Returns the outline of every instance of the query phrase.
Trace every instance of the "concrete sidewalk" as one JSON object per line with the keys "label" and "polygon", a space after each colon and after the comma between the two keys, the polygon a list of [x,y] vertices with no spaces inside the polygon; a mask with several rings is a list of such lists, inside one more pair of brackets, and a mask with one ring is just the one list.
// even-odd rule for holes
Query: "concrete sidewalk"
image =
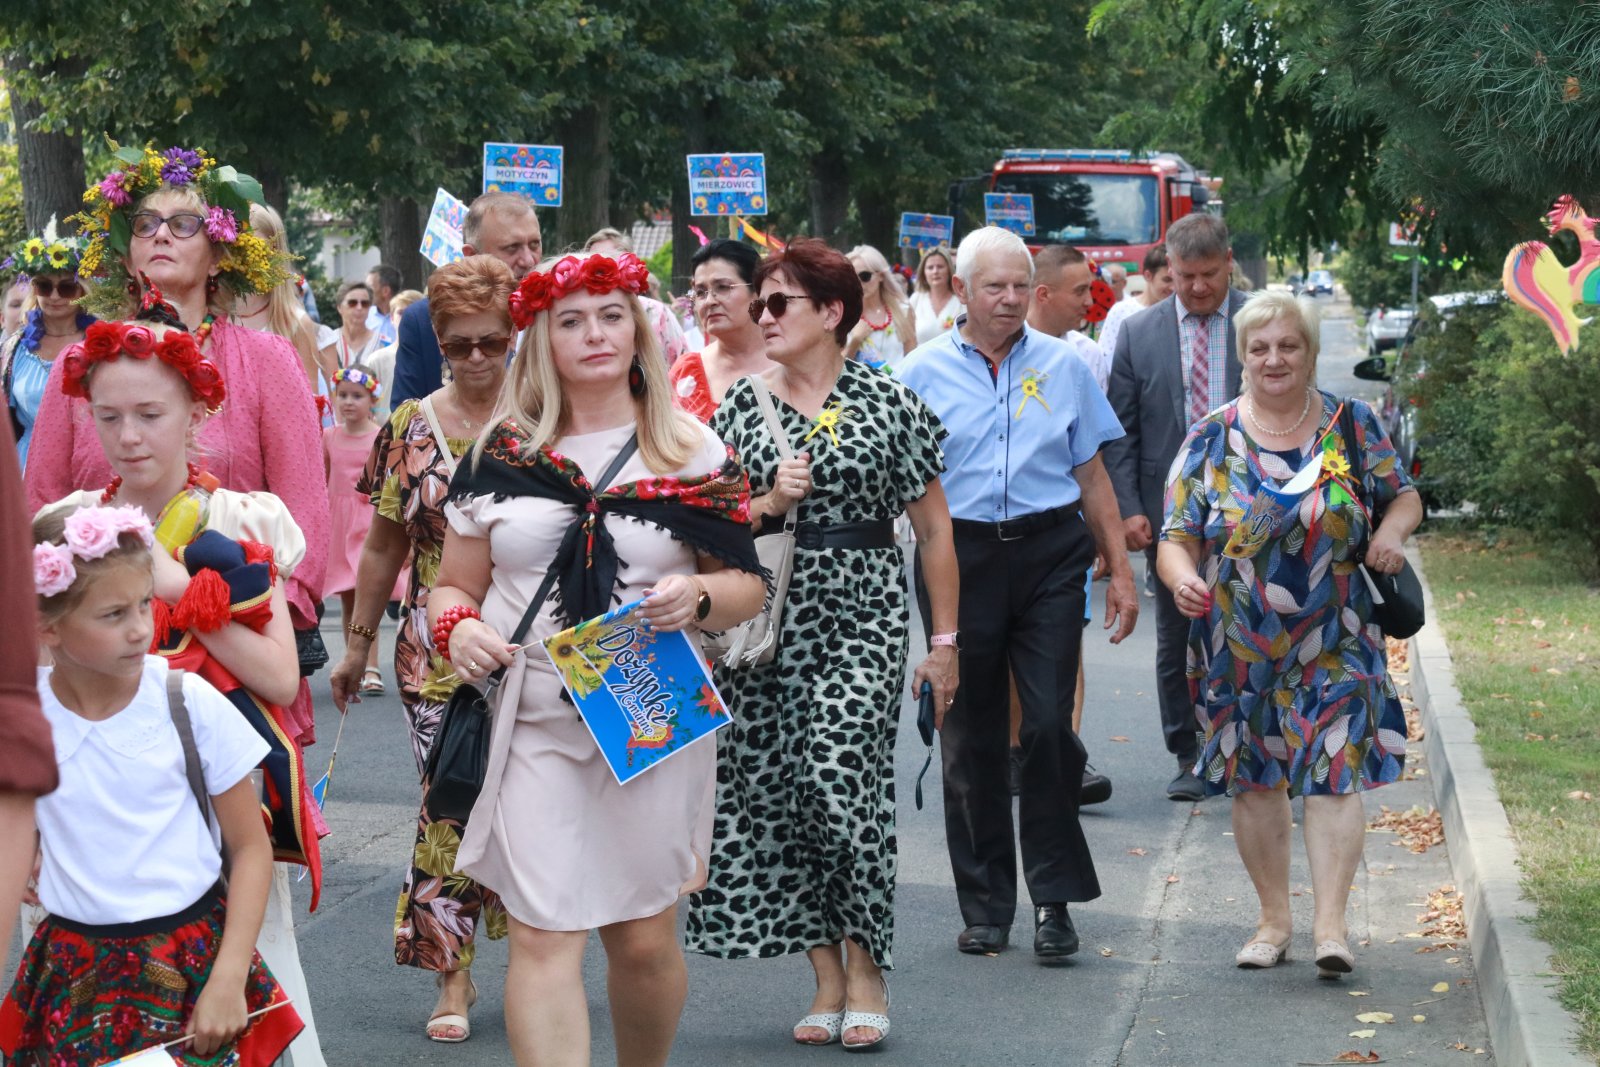
{"label": "concrete sidewalk", "polygon": [[[1311,961],[1309,876],[1297,840],[1293,871],[1296,934],[1291,962],[1269,971],[1240,972],[1231,959],[1254,929],[1253,894],[1231,839],[1227,803],[1174,804],[1162,792],[1174,768],[1161,743],[1152,685],[1154,636],[1147,626],[1120,647],[1109,646],[1095,623],[1088,639],[1089,692],[1083,733],[1094,763],[1116,783],[1113,799],[1084,814],[1105,896],[1072,910],[1085,948],[1067,967],[1043,968],[1031,956],[1031,913],[1019,909],[1012,948],[997,958],[966,957],[953,950],[960,924],[945,853],[937,766],[928,773],[926,810],[913,809],[910,788],[923,757],[909,700],[903,709],[897,770],[901,800],[892,1037],[873,1055],[878,1063],[910,1065],[1085,1064],[1141,1067],[1323,1063],[1348,1050],[1375,1051],[1387,1062],[1492,1062],[1485,1019],[1467,945],[1421,936],[1429,896],[1453,883],[1444,845],[1413,855],[1394,833],[1371,833],[1349,912],[1357,972],[1339,981],[1317,981]],[[501,1010],[505,946],[486,943],[475,971],[481,994],[469,1043],[445,1049],[421,1037],[434,994],[428,975],[392,964],[390,930],[401,872],[410,851],[416,780],[397,701],[391,695],[358,707],[347,728],[328,813],[336,834],[324,843],[327,871],[322,909],[300,923],[301,948],[329,1063],[337,1067],[383,1064],[508,1064]],[[671,1063],[732,1065],[837,1062],[841,1049],[795,1047],[788,1031],[809,1005],[810,969],[802,958],[731,963],[690,956],[690,996]],[[1367,795],[1368,815],[1433,805],[1427,761],[1416,745],[1407,780]],[[591,945],[587,976],[597,1065],[613,1061],[602,955]],[[314,681],[322,737],[331,739],[337,720],[321,677]],[[1393,1023],[1364,1024],[1358,1013],[1388,1012]],[[319,774],[325,746],[307,761]]]}

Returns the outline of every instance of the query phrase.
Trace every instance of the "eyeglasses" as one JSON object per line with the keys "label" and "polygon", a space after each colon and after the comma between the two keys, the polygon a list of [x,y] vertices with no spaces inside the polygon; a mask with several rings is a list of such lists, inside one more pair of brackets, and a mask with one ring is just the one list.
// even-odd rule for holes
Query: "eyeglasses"
{"label": "eyeglasses", "polygon": [[789,294],[778,292],[763,298],[759,297],[750,302],[748,309],[752,321],[759,323],[763,313],[770,311],[775,320],[783,317],[791,301],[809,300],[810,298],[802,294]]}
{"label": "eyeglasses", "polygon": [[866,270],[861,270],[857,272],[858,279],[864,283],[870,281],[876,276],[874,271]]}
{"label": "eyeglasses", "polygon": [[344,306],[353,308],[360,307],[364,308],[372,305],[372,300],[368,299],[364,300],[359,298],[349,298],[344,301]]}
{"label": "eyeglasses", "polygon": [[153,212],[137,212],[132,218],[132,231],[135,236],[141,238],[152,238],[158,233],[164,222],[175,239],[187,239],[198,233],[205,223],[205,218],[197,214],[183,213],[165,217]]}
{"label": "eyeglasses", "polygon": [[65,299],[74,299],[83,294],[83,287],[77,278],[65,278],[57,281],[44,277],[33,277],[32,282],[32,287],[35,294],[41,297],[49,297],[54,293]]}
{"label": "eyeglasses", "polygon": [[694,287],[690,292],[694,303],[703,302],[709,298],[714,297],[720,302],[725,300],[738,289],[748,287],[750,283],[740,282],[727,282],[723,281],[709,287],[703,286]]}
{"label": "eyeglasses", "polygon": [[461,340],[441,341],[440,346],[442,352],[447,359],[453,361],[464,361],[471,358],[474,352],[480,352],[488,359],[497,359],[503,357],[509,347],[511,340],[510,336],[498,335],[472,340]]}

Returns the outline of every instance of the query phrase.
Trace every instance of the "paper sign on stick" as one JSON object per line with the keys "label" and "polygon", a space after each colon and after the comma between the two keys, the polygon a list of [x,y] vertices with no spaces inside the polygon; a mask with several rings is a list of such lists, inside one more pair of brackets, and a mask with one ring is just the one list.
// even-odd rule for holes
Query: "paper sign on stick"
{"label": "paper sign on stick", "polygon": [[731,215],[760,216],[766,215],[768,206],[764,154],[759,153],[688,154],[687,161],[691,215],[727,216]]}
{"label": "paper sign on stick", "polygon": [[486,142],[484,146],[483,192],[504,191],[526,196],[542,207],[559,207],[562,203],[564,168],[564,149],[560,146]]}
{"label": "paper sign on stick", "polygon": [[419,250],[420,254],[438,266],[442,266],[462,258],[463,234],[467,205],[440,187],[436,195]]}
{"label": "paper sign on stick", "polygon": [[618,782],[623,784],[711,734],[730,721],[728,711],[712,680],[705,661],[684,632],[663,632],[645,628],[638,610],[643,602],[638,600],[545,639],[544,648]]}
{"label": "paper sign on stick", "polygon": [[922,249],[953,244],[954,218],[950,216],[906,212],[901,214],[898,242],[899,247]]}
{"label": "paper sign on stick", "polygon": [[987,224],[1009,230],[1023,236],[1033,236],[1036,232],[1033,195],[1024,193],[984,193],[985,220]]}

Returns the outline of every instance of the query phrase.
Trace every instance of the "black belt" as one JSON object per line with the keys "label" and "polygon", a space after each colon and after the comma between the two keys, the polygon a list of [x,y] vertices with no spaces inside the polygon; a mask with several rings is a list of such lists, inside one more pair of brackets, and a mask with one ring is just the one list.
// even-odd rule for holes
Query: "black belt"
{"label": "black belt", "polygon": [[951,519],[953,532],[957,535],[974,539],[1006,542],[1017,540],[1063,525],[1080,513],[1080,503],[1074,503],[995,523],[982,522],[955,518]]}
{"label": "black belt", "polygon": [[63,929],[81,936],[105,939],[144,937],[159,933],[168,933],[207,915],[225,899],[225,890],[220,880],[191,905],[175,914],[124,923],[105,925],[81,923],[58,916],[48,916],[46,920]]}
{"label": "black belt", "polygon": [[[894,548],[896,544],[892,519],[826,525],[814,522],[798,522],[795,528],[796,547],[809,550],[825,548],[848,549],[865,549]],[[782,532],[782,522],[776,515],[766,520],[764,527],[757,536]]]}

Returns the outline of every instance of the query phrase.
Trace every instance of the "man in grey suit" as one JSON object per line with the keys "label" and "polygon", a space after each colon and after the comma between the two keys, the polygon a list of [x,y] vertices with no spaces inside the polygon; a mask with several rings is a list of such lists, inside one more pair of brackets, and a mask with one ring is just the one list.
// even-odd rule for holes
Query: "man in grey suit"
{"label": "man in grey suit", "polygon": [[[1161,528],[1166,477],[1191,424],[1240,394],[1241,372],[1232,318],[1247,296],[1228,287],[1233,264],[1227,226],[1216,216],[1194,213],[1171,225],[1166,242],[1175,289],[1172,296],[1126,319],[1116,340],[1107,395],[1126,435],[1105,445],[1105,461],[1120,507],[1128,551],[1145,550],[1151,570],[1155,565],[1155,541]],[[1166,747],[1177,758],[1178,772],[1166,789],[1172,800],[1198,801],[1205,795],[1193,769],[1198,756],[1195,717],[1186,679],[1186,650],[1189,622],[1178,611],[1170,592],[1157,581],[1157,686]]]}

